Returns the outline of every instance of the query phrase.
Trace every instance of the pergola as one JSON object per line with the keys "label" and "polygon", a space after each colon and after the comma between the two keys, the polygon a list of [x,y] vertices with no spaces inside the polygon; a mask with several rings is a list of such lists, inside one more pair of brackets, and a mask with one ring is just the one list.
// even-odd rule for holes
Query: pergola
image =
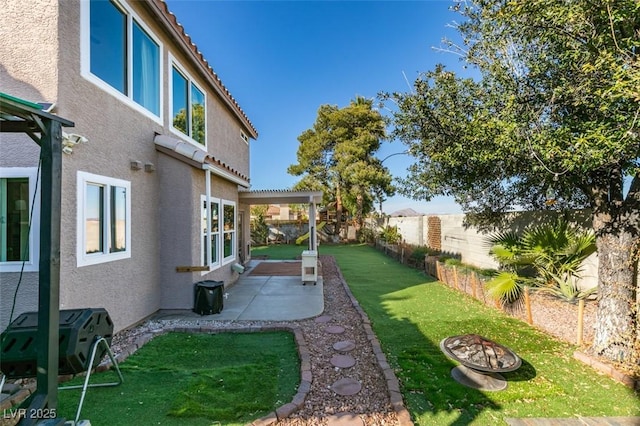
{"label": "pergola", "polygon": [[239,200],[244,203],[251,205],[270,204],[309,204],[309,250],[317,251],[316,216],[316,205],[322,202],[323,192],[319,191],[268,190],[256,190],[252,191],[239,191]]}
{"label": "pergola", "polygon": [[[38,324],[36,337],[37,343],[37,389],[31,400],[30,408],[26,413],[47,407],[52,409],[57,407],[59,322],[60,252],[61,208],[62,144],[62,127],[74,127],[74,123],[43,110],[41,105],[0,93],[0,133],[25,133],[40,146],[40,168],[41,192],[40,237]],[[21,424],[29,424],[37,420],[28,418]]]}

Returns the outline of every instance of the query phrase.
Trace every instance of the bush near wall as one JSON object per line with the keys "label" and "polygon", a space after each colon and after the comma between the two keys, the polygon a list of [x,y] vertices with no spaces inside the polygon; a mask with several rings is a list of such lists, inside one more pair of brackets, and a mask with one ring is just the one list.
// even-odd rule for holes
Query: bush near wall
{"label": "bush near wall", "polygon": [[384,252],[388,256],[404,264],[418,269],[425,270],[425,259],[427,255],[439,253],[439,252],[428,247],[424,246],[417,246],[408,244],[401,242],[391,244],[386,241],[381,239],[376,239],[373,245],[379,250]]}

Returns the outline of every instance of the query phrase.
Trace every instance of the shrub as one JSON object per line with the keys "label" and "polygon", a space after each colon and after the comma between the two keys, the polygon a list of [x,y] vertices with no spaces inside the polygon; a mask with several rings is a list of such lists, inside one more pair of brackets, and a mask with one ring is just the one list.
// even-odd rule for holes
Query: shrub
{"label": "shrub", "polygon": [[398,230],[397,226],[391,226],[387,225],[381,232],[380,237],[383,241],[385,241],[389,244],[396,244],[401,241],[402,237]]}
{"label": "shrub", "polygon": [[425,256],[430,255],[434,255],[439,253],[439,251],[426,246],[416,246],[418,247],[414,247],[412,252],[410,256],[413,260],[421,262],[422,261],[424,261]]}
{"label": "shrub", "polygon": [[366,243],[370,244],[375,242],[376,237],[378,236],[376,231],[372,228],[368,227],[362,227],[359,232],[359,236],[358,240],[362,243]]}

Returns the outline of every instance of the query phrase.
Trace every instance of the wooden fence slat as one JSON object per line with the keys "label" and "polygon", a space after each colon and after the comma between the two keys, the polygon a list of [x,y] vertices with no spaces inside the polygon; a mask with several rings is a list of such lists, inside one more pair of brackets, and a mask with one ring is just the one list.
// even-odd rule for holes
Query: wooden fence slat
{"label": "wooden fence slat", "polygon": [[454,288],[457,290],[459,290],[459,286],[458,279],[457,269],[456,265],[453,265],[453,280]]}
{"label": "wooden fence slat", "polygon": [[529,325],[533,325],[533,322],[531,308],[531,304],[529,294],[529,289],[528,287],[524,287],[524,298],[526,311],[527,321]]}
{"label": "wooden fence slat", "polygon": [[476,272],[472,270],[470,280],[471,280],[472,294],[473,298],[477,298],[476,291]]}
{"label": "wooden fence slat", "polygon": [[578,306],[578,313],[577,334],[577,338],[576,345],[581,346],[583,342],[583,331],[584,327],[583,322],[584,318],[585,300],[580,298]]}

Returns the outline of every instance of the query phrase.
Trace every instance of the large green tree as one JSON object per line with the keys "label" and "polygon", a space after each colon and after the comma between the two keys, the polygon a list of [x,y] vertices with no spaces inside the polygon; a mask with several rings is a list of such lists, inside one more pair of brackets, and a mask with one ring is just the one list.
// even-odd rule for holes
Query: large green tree
{"label": "large green tree", "polygon": [[392,178],[389,172],[374,155],[386,137],[385,122],[379,111],[373,108],[373,101],[359,96],[343,109],[333,105],[323,105],[319,108],[316,120],[312,128],[305,131],[298,137],[299,145],[297,153],[298,163],[290,166],[288,172],[293,175],[303,177],[295,188],[302,189],[322,189],[325,193],[327,204],[335,202],[338,218],[338,233],[341,227],[341,216],[345,208],[356,220],[357,224],[361,227],[365,215],[373,209],[373,204],[378,193],[393,195],[395,189],[392,184]]}
{"label": "large green tree", "polygon": [[428,199],[436,195],[452,195],[477,223],[494,221],[497,213],[515,209],[547,209],[590,208],[599,256],[599,296],[593,353],[637,365],[639,359],[637,279],[640,236],[640,20],[640,3],[635,0],[562,1],[550,0],[475,0],[456,3],[454,7],[462,16],[458,29],[462,41],[444,48],[454,51],[476,73],[474,78],[461,78],[441,65],[417,78],[412,93],[387,94],[399,107],[394,115],[395,135],[409,145],[417,160],[400,190],[416,198]]}

